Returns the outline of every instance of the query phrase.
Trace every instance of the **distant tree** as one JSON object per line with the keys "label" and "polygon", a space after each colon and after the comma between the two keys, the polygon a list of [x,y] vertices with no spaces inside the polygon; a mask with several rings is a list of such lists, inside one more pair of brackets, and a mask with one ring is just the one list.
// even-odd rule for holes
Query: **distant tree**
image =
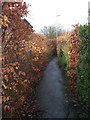
{"label": "distant tree", "polygon": [[50,26],[43,26],[45,27],[41,28],[41,33],[45,35],[47,39],[48,38],[51,39],[55,39],[56,37],[56,33],[57,31],[57,36],[61,34],[62,33],[62,29],[60,27]]}

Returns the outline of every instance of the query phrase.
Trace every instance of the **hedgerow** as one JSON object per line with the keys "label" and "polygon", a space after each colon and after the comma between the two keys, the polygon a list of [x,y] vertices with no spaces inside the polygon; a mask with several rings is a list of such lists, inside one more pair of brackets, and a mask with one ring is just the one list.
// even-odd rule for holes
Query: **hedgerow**
{"label": "hedgerow", "polygon": [[79,29],[79,35],[82,41],[81,43],[80,50],[80,55],[79,64],[78,62],[76,73],[77,71],[76,75],[77,79],[76,88],[79,100],[79,104],[78,105],[80,109],[79,108],[81,115],[80,113],[80,117],[88,118],[90,114],[90,95],[89,97],[90,89],[90,74],[89,76],[90,72],[90,45],[89,47],[90,42],[90,38],[89,29],[88,29],[90,26],[88,25],[83,25],[85,26],[80,26]]}
{"label": "hedgerow", "polygon": [[[78,26],[78,24],[77,23],[74,27],[75,29],[68,34],[67,39],[66,46],[65,43],[65,35],[59,37],[58,46],[58,59],[59,63],[67,72],[67,82],[70,88],[70,92],[72,93],[72,99],[74,103],[75,107],[77,104],[77,109],[79,113],[79,117],[82,118],[88,118],[90,113],[90,95],[89,97],[90,89],[90,56],[90,46],[89,48],[90,40],[90,25]],[[66,54],[65,53],[64,47],[67,48],[68,48]]]}
{"label": "hedgerow", "polygon": [[[45,65],[50,58],[52,57],[55,50],[55,40],[47,40],[42,37],[43,36],[37,35],[35,34],[31,26],[26,24],[25,23],[21,17],[25,16],[27,13],[27,7],[25,2],[2,2],[2,15],[0,15],[0,16],[2,20],[2,60],[2,87],[2,118],[20,118],[25,117],[25,118],[29,117],[30,118],[34,117],[37,113],[34,105],[36,88],[38,83],[40,79],[40,74],[41,70],[45,67]],[[50,49],[49,53],[48,49]],[[51,54],[52,56],[49,55]]]}

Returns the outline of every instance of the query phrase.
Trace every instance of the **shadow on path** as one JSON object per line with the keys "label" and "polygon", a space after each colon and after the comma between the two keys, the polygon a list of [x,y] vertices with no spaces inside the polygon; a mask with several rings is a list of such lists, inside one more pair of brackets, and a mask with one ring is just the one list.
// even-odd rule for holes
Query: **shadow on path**
{"label": "shadow on path", "polygon": [[44,72],[43,77],[38,87],[37,92],[38,99],[36,105],[37,103],[37,108],[42,111],[43,111],[43,113],[41,117],[42,118],[76,118],[76,114],[72,106],[71,107],[66,96],[64,90],[62,75],[61,71],[58,66],[57,62],[57,58],[54,58],[48,65],[45,71]]}

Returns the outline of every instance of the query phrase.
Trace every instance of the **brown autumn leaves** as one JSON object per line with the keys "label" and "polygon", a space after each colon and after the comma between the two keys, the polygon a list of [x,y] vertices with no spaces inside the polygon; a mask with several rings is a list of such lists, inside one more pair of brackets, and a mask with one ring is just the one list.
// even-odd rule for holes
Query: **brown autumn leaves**
{"label": "brown autumn leaves", "polygon": [[[2,96],[2,103],[3,117],[15,117],[16,115],[20,117],[21,116],[25,116],[29,110],[33,111],[30,113],[32,118],[32,114],[36,111],[33,108],[34,97],[35,93],[35,89],[40,77],[40,72],[43,68],[50,57],[54,54],[55,50],[55,40],[47,40],[41,36],[37,34],[34,33],[34,31],[31,26],[25,24],[25,23],[22,18],[28,13],[26,3],[18,2],[13,2],[11,3],[5,2],[0,4],[2,4],[2,14],[0,15],[2,27],[2,89],[3,87]],[[69,34],[68,41],[67,43],[69,51],[68,53],[69,57],[69,69],[67,72],[68,76],[70,76],[70,80],[69,82],[72,92],[75,88],[76,80],[76,66],[79,60],[79,56],[80,52],[79,53],[78,46],[79,46],[81,41],[80,40],[77,35],[78,31],[78,23],[77,25],[73,27],[76,28],[71,32]],[[26,94],[29,93],[29,99],[27,100]],[[63,42],[63,38],[60,38],[61,42]]]}
{"label": "brown autumn leaves", "polygon": [[[49,59],[49,56],[50,52],[53,56],[55,49],[55,41],[53,40],[48,40],[48,41],[44,38],[43,38],[39,35],[35,34],[34,31],[30,25],[25,24],[25,23],[22,18],[28,13],[27,11],[27,7],[25,2],[5,2],[0,4],[2,4],[2,13],[0,16],[2,20],[2,86],[3,90],[2,93],[2,104],[3,118],[7,117],[8,118],[16,117],[17,116],[22,117],[26,115],[28,111],[32,111],[33,112],[29,113],[31,117],[35,110],[33,107],[34,97],[36,85],[38,83],[40,76],[40,71],[42,70],[46,63]],[[30,96],[28,100],[27,99],[27,93]]]}

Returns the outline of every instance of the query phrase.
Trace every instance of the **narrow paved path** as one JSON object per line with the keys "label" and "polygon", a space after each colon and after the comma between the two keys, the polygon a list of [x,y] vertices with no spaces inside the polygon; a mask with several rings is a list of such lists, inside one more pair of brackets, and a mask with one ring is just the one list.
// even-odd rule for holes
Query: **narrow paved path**
{"label": "narrow paved path", "polygon": [[42,79],[38,88],[38,95],[37,106],[39,110],[43,111],[42,117],[40,118],[76,118],[76,115],[74,110],[68,101],[67,97],[66,96],[64,91],[64,87],[63,83],[62,74],[59,68],[58,69],[57,58],[56,58],[52,60],[48,65],[45,71],[44,72],[43,78]]}

